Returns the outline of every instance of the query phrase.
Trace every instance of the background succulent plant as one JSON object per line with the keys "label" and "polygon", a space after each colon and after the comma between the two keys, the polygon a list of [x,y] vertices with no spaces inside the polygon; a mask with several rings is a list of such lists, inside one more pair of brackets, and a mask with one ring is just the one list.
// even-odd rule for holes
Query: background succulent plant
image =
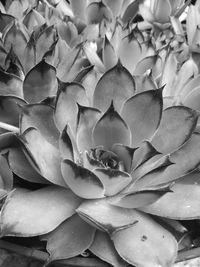
{"label": "background succulent plant", "polygon": [[[49,257],[48,262],[75,257],[88,250],[98,257],[114,266],[171,266],[176,259],[179,250],[194,246],[194,238],[188,233],[191,229],[189,224],[199,219],[200,187],[199,188],[200,139],[198,127],[199,64],[198,53],[198,40],[192,38],[192,33],[198,22],[190,23],[198,12],[198,3],[188,8],[187,27],[178,19],[188,4],[166,1],[170,11],[167,17],[163,17],[162,9],[155,8],[159,1],[150,1],[152,16],[149,20],[149,11],[143,1],[70,1],[7,1],[5,7],[1,5],[0,22],[1,39],[0,46],[0,122],[1,130],[0,141],[1,155],[0,160],[1,186],[0,195],[2,202],[0,221],[1,225],[1,236],[11,236],[23,238],[37,237],[45,242]],[[138,11],[145,20],[136,24]]]}

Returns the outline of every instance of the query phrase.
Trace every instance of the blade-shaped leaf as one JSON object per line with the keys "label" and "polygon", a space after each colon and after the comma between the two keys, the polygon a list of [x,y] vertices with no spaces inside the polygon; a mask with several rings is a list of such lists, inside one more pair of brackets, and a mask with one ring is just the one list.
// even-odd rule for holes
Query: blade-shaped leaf
{"label": "blade-shaped leaf", "polygon": [[52,261],[71,258],[79,255],[89,248],[93,241],[95,232],[95,228],[91,226],[82,220],[79,216],[75,214],[70,218],[65,221],[52,232],[47,236],[47,250],[50,255],[48,261],[48,263]]}
{"label": "blade-shaped leaf", "polygon": [[98,177],[93,173],[87,169],[84,168],[75,164],[75,163],[67,159],[62,161],[61,165],[61,169],[63,177],[66,183],[71,189],[74,193],[83,198],[89,199],[94,198],[100,198],[104,197],[104,187],[102,183]]}
{"label": "blade-shaped leaf", "polygon": [[86,10],[87,14],[88,23],[93,24],[98,24],[103,20],[107,20],[105,21],[111,22],[112,20],[112,13],[109,7],[107,6],[102,2],[93,2],[88,5]]}
{"label": "blade-shaped leaf", "polygon": [[132,135],[132,147],[136,147],[144,140],[151,138],[158,126],[159,125],[162,113],[162,92],[159,88],[158,90],[151,90],[138,94],[127,100],[123,107],[122,112],[122,117],[130,128]]}
{"label": "blade-shaped leaf", "polygon": [[137,222],[137,216],[135,216],[136,212],[132,209],[128,209],[114,206],[107,203],[109,202],[104,199],[100,200],[91,200],[83,202],[76,210],[76,211],[82,218],[102,231],[102,230],[111,233],[117,229],[122,228],[128,226]]}
{"label": "blade-shaped leaf", "polygon": [[88,100],[83,86],[79,84],[74,82],[72,83],[63,83],[61,82],[59,86],[60,91],[59,91],[56,103],[55,114],[55,121],[57,128],[61,131],[63,130],[67,123],[68,124],[72,127],[73,131],[75,131],[76,121],[77,120],[78,108],[77,103],[81,105],[86,106],[88,105]]}
{"label": "blade-shaped leaf", "polygon": [[47,97],[56,95],[57,89],[58,84],[57,86],[56,72],[55,68],[48,64],[43,60],[42,61],[29,71],[25,78],[23,86],[24,94],[25,99],[30,103],[33,103],[38,102],[42,100]]}
{"label": "blade-shaped leaf", "polygon": [[176,107],[171,107],[164,110],[160,124],[157,130],[153,136],[151,140],[152,145],[160,152],[166,154],[170,152],[171,152],[179,147],[186,141],[189,139],[193,131],[196,126],[197,120],[197,115],[195,111],[183,106],[174,106]]}
{"label": "blade-shaped leaf", "polygon": [[76,196],[69,190],[56,186],[50,186],[38,190],[32,191],[25,189],[17,189],[10,194],[3,207],[0,220],[2,228],[2,235],[21,236],[25,237],[28,236],[35,236],[44,234],[49,232],[53,230],[61,223],[65,220],[70,217],[75,213],[75,209],[80,205],[80,199]]}
{"label": "blade-shaped leaf", "polygon": [[138,222],[130,227],[117,231],[112,235],[112,239],[114,243],[116,249],[121,257],[129,263],[133,265],[145,267],[154,266],[154,267],[165,266],[172,266],[176,258],[177,254],[178,245],[173,235],[157,223],[152,219],[146,215],[138,211],[134,211],[136,218]]}
{"label": "blade-shaped leaf", "polygon": [[95,255],[104,261],[105,261],[112,265],[112,266],[119,267],[123,267],[127,266],[127,262],[126,264],[119,256],[116,251],[112,241],[107,233],[97,230],[95,234],[94,240],[92,244],[89,248],[90,251]]}
{"label": "blade-shaped leaf", "polygon": [[[60,166],[61,159],[60,154],[57,148],[56,148],[47,141],[43,135],[35,128],[28,128],[23,134],[20,138],[29,152],[29,156],[33,155],[32,156],[37,167],[37,171],[45,178],[49,181],[58,185],[65,186],[66,188],[66,183],[65,183],[61,173]],[[26,153],[27,153],[25,149],[24,151]]]}
{"label": "blade-shaped leaf", "polygon": [[44,24],[45,23],[45,19],[44,18],[37,10],[33,9],[31,9],[25,16],[23,20],[23,23],[27,28],[31,33],[37,26],[40,26]]}
{"label": "blade-shaped leaf", "polygon": [[104,169],[102,168],[97,168],[93,170],[93,172],[100,180],[104,186],[105,190],[105,193],[103,193],[107,196],[111,196],[116,194],[123,189],[130,183],[132,179],[130,175],[127,173],[122,171],[109,168]]}
{"label": "blade-shaped leaf", "polygon": [[104,149],[111,149],[114,144],[118,143],[129,146],[131,142],[131,134],[130,130],[124,121],[115,109],[114,110],[113,102],[112,102],[109,108],[99,120],[96,124],[93,130],[93,137],[94,145],[97,146],[104,146]]}
{"label": "blade-shaped leaf", "polygon": [[46,139],[48,142],[57,147],[58,143],[59,133],[55,125],[53,117],[54,111],[52,107],[51,106],[40,103],[41,104],[31,104],[23,106],[20,121],[20,130],[22,134],[27,128],[33,127],[37,128],[40,132]]}
{"label": "blade-shaped leaf", "polygon": [[7,25],[8,25],[12,22],[14,21],[14,17],[12,15],[8,14],[7,14],[0,12],[0,32],[4,32],[3,31]]}
{"label": "blade-shaped leaf", "polygon": [[78,149],[80,152],[85,150],[89,150],[93,147],[92,132],[93,129],[97,121],[99,120],[101,113],[98,109],[91,108],[78,105],[78,109],[77,130],[76,140]]}
{"label": "blade-shaped leaf", "polygon": [[158,170],[156,170],[146,175],[135,184],[134,187],[141,188],[146,188],[150,186],[160,185],[161,184],[165,183],[172,182],[196,169],[200,162],[199,152],[200,150],[200,135],[196,133],[191,136],[191,137],[186,143],[177,150],[169,155],[169,160],[175,164],[170,165],[166,168]]}
{"label": "blade-shaped leaf", "polygon": [[135,88],[135,84],[133,78],[126,68],[123,67],[119,61],[116,66],[106,72],[97,83],[94,93],[93,102],[94,100],[94,106],[104,112],[106,111],[112,100],[114,103],[114,105],[117,111],[120,112],[122,105],[126,100],[134,95]]}
{"label": "blade-shaped leaf", "polygon": [[180,182],[177,183],[171,187],[172,192],[167,193],[154,203],[140,209],[148,213],[160,216],[178,220],[184,220],[199,219],[200,217],[199,211],[200,199],[200,185],[194,184],[183,184]]}

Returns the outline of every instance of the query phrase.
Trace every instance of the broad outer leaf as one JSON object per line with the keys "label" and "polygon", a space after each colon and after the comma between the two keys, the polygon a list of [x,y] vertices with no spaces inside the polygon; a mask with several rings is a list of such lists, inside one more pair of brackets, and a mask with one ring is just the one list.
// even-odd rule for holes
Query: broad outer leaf
{"label": "broad outer leaf", "polygon": [[199,102],[200,98],[200,86],[199,86],[194,89],[188,94],[183,98],[182,103],[186,106],[196,110],[200,110],[200,106]]}
{"label": "broad outer leaf", "polygon": [[62,161],[61,166],[61,171],[64,179],[66,183],[74,193],[83,198],[89,199],[96,198],[100,198],[104,197],[104,188],[103,184],[100,180],[94,173],[83,167],[77,165],[72,161],[66,159]]}
{"label": "broad outer leaf", "polygon": [[148,213],[160,216],[178,220],[184,220],[199,219],[200,217],[199,207],[200,205],[200,185],[198,184],[182,184],[181,181],[177,183],[172,187],[171,188],[172,192],[167,193],[154,203],[150,205],[143,208],[141,209],[144,211]]}
{"label": "broad outer leaf", "polygon": [[131,134],[130,130],[127,125],[118,113],[114,108],[113,104],[112,102],[110,106],[108,109],[96,124],[93,130],[93,134],[94,146],[104,146],[104,149],[111,149],[114,144],[118,143],[129,146],[131,142]]}
{"label": "broad outer leaf", "polygon": [[107,233],[97,230],[95,234],[94,240],[92,244],[89,249],[89,250],[99,258],[107,262],[113,266],[118,267],[123,267],[127,266],[127,262],[126,264],[119,256],[116,251],[112,241]]}
{"label": "broad outer leaf", "polygon": [[104,112],[107,110],[110,105],[111,101],[113,101],[114,105],[114,106],[118,112],[120,112],[122,105],[126,100],[134,95],[135,88],[135,84],[133,78],[129,72],[126,68],[122,66],[120,62],[118,62],[116,66],[106,72],[100,79],[96,86],[94,93],[93,101],[94,103],[94,107],[99,109]]}
{"label": "broad outer leaf", "polygon": [[95,228],[91,226],[85,222],[76,214],[71,217],[65,221],[52,232],[47,237],[47,250],[50,254],[48,262],[62,259],[66,259],[74,257],[79,255],[89,248],[93,241],[95,232]]}
{"label": "broad outer leaf", "polygon": [[10,194],[3,207],[0,220],[2,228],[2,235],[20,236],[24,237],[41,235],[49,232],[53,230],[61,223],[65,220],[70,217],[75,213],[75,209],[80,205],[80,199],[72,193],[69,189],[65,189],[57,186],[50,186],[38,190],[32,191],[25,189],[17,189]]}
{"label": "broad outer leaf", "polygon": [[30,103],[32,103],[39,102],[48,97],[56,95],[58,84],[57,86],[56,72],[55,68],[52,66],[48,64],[43,60],[40,62],[29,71],[25,78],[23,86],[24,96],[26,100]]}
{"label": "broad outer leaf", "polygon": [[13,125],[18,127],[19,123],[19,119],[20,109],[19,105],[25,105],[26,103],[24,100],[15,96],[5,96],[1,95],[0,98],[0,121],[3,122]]}
{"label": "broad outer leaf", "polygon": [[132,135],[132,147],[136,147],[144,140],[151,138],[158,126],[159,125],[162,113],[162,92],[159,88],[158,90],[151,90],[140,93],[127,100],[123,107],[122,112],[122,117],[130,128]]}
{"label": "broad outer leaf", "polygon": [[191,137],[186,143],[177,150],[171,154],[169,156],[169,160],[175,164],[173,164],[168,166],[167,168],[161,169],[156,170],[146,175],[137,182],[134,186],[136,188],[146,188],[150,186],[154,186],[159,185],[165,183],[172,182],[185,175],[193,171],[199,165],[200,161],[200,134],[195,133]]}
{"label": "broad outer leaf", "polygon": [[134,224],[129,227],[114,232],[112,236],[113,241],[116,249],[120,256],[126,261],[131,264],[135,266],[147,267],[151,266],[156,267],[164,266],[162,267],[172,266],[176,258],[177,254],[178,245],[173,235],[161,226],[148,216],[138,211],[134,210],[135,219],[137,219],[137,223]]}
{"label": "broad outer leaf", "polygon": [[[37,171],[45,178],[52,183],[66,187],[66,183],[65,183],[61,173],[60,166],[61,159],[60,155],[59,150],[49,143],[45,138],[36,128],[30,128],[25,131],[21,137],[21,139],[28,151],[30,151],[29,155],[32,155],[33,158],[36,166],[37,166]],[[25,149],[24,152],[26,153]]]}
{"label": "broad outer leaf", "polygon": [[111,233],[116,230],[120,228],[122,228],[128,226],[137,222],[137,216],[135,216],[136,212],[132,209],[128,209],[114,206],[110,205],[107,200],[103,199],[101,200],[92,200],[86,201],[81,204],[76,211],[82,218],[102,231],[107,231],[105,232]]}
{"label": "broad outer leaf", "polygon": [[74,82],[72,83],[63,83],[61,82],[59,86],[60,86],[60,90],[58,94],[55,111],[55,122],[57,127],[61,132],[65,128],[66,124],[69,124],[71,128],[75,131],[76,122],[76,118],[78,113],[78,107],[77,103],[84,106],[88,106],[88,100],[86,96],[85,90],[83,86],[79,84]]}
{"label": "broad outer leaf", "polygon": [[37,128],[40,132],[46,139],[48,142],[57,147],[58,146],[59,132],[55,126],[54,120],[53,117],[54,110],[51,106],[40,103],[41,104],[31,104],[27,105],[22,108],[22,112],[20,120],[20,130],[22,134],[27,128],[33,127]]}
{"label": "broad outer leaf", "polygon": [[173,106],[175,107],[166,108],[168,109],[164,110],[160,124],[157,130],[153,136],[151,140],[152,145],[160,152],[164,154],[171,152],[176,149],[189,139],[193,131],[196,126],[197,120],[197,115],[195,111],[183,106]]}

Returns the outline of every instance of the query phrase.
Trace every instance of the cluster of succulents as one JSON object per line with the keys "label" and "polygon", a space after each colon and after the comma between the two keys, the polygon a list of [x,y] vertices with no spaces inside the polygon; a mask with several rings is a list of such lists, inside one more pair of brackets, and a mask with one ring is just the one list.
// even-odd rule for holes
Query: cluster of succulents
{"label": "cluster of succulents", "polygon": [[190,233],[189,222],[197,222],[200,217],[200,175],[198,167],[200,163],[200,139],[199,126],[200,94],[199,75],[200,59],[199,36],[200,0],[194,6],[181,0],[150,1],[112,0],[95,1],[79,0],[66,1],[62,0],[17,0],[11,1],[7,0],[5,6],[0,4],[0,195],[1,202],[0,231],[2,238],[17,237],[23,239],[37,237],[46,244],[46,250],[49,254],[48,263],[78,256],[86,251],[116,267],[131,265],[145,267],[172,266],[180,250],[189,249],[195,245],[195,240]]}

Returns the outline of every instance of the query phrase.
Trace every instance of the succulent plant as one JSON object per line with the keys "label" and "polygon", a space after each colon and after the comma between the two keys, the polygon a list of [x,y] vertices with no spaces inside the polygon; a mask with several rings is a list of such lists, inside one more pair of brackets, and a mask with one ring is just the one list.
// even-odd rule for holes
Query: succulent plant
{"label": "succulent plant", "polygon": [[[157,20],[135,24],[135,19],[139,11],[145,20],[144,4],[139,1],[103,1],[98,2],[78,0],[69,1],[7,1],[5,8],[1,5],[0,28],[2,35],[0,46],[0,125],[1,129],[0,142],[1,155],[0,160],[1,236],[11,236],[23,238],[39,237],[46,245],[46,249],[49,254],[48,262],[56,261],[75,257],[87,251],[114,266],[171,266],[175,261],[179,250],[194,246],[185,221],[199,220],[200,189],[199,184],[200,177],[198,169],[200,162],[200,136],[198,132],[198,98],[195,105],[194,98],[200,93],[194,94],[192,98],[186,95],[193,94],[199,79],[198,60],[191,51],[191,42],[186,40],[185,35],[177,36],[176,27],[179,33],[184,31],[184,27],[177,18],[187,5],[180,5],[180,10],[174,1],[166,1],[173,18],[164,20],[160,14],[153,14]],[[158,1],[153,1],[154,5],[159,5]],[[191,16],[195,12],[189,11]]]}

